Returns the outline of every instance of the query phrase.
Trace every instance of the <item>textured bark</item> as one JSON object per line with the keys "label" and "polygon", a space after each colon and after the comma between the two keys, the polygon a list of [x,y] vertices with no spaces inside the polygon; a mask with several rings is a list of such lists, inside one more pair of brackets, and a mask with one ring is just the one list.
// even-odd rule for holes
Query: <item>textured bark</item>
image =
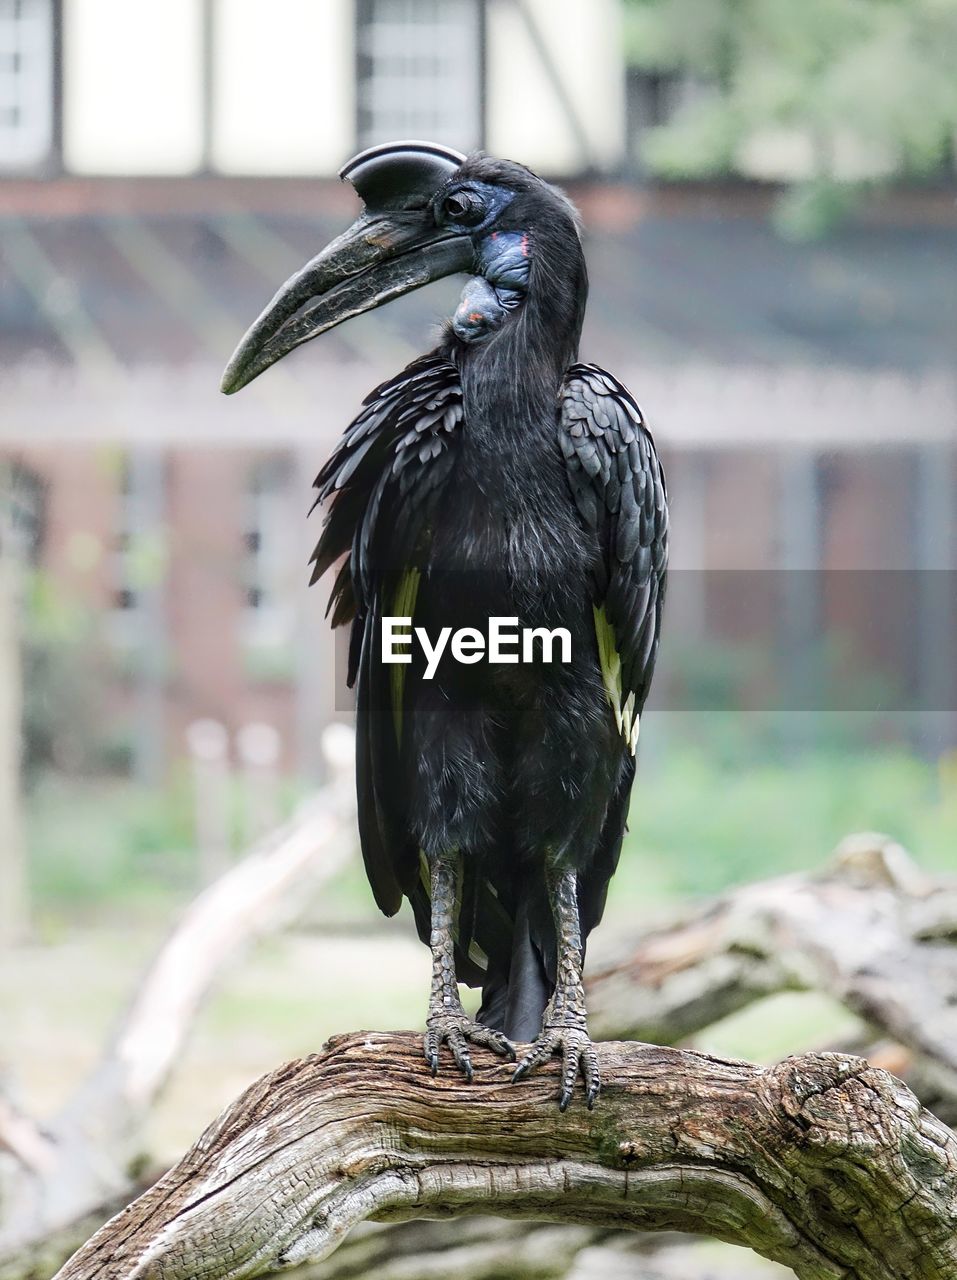
{"label": "textured bark", "polygon": [[[432,1280],[708,1280],[742,1280],[739,1252],[728,1251],[717,1260],[710,1248],[705,1264],[697,1253],[698,1242],[686,1236],[625,1232],[591,1225],[571,1226],[476,1217],[461,1219],[362,1224],[352,1232],[334,1254],[315,1264],[305,1264],[289,1273],[296,1280]],[[102,1224],[105,1218],[123,1209],[129,1199],[121,1199],[47,1237],[6,1265],[0,1262],[0,1280],[47,1280]],[[755,1256],[749,1262],[746,1280],[781,1280],[790,1273]],[[152,1182],[144,1178],[141,1191]]]}
{"label": "textured bark", "polygon": [[593,974],[587,984],[590,1018],[594,1031],[601,1036],[676,1043],[764,996],[787,990],[818,991],[831,995],[872,1026],[879,1035],[905,1047],[917,1062],[923,1089],[957,1102],[957,885],[929,881],[898,844],[882,836],[862,834],[846,838],[824,872],[765,881],[735,890],[670,926],[647,933],[621,960]]}
{"label": "textured bark", "polygon": [[123,1209],[135,1195],[139,1194],[155,1181],[157,1174],[152,1178],[145,1176],[125,1189],[123,1194],[102,1202],[94,1209],[60,1227],[36,1236],[13,1253],[0,1256],[0,1280],[48,1280],[71,1254],[102,1225],[105,1219]]}
{"label": "textured bark", "polygon": [[947,1280],[957,1273],[957,1140],[894,1077],[841,1054],[797,1057],[769,1069],[673,1049],[615,1042],[598,1046],[606,1089],[593,1113],[575,1105],[563,1117],[555,1104],[558,1064],[514,1086],[508,1066],[483,1055],[472,1086],[449,1070],[433,1079],[425,1067],[419,1035],[358,1033],[331,1041],[321,1054],[292,1063],[261,1079],[234,1103],[167,1176],[98,1232],[61,1270],[58,1280],[232,1280],[286,1268],[330,1254],[357,1223],[478,1213],[619,1228],[702,1232],[749,1247],[794,1269],[803,1280]]}
{"label": "textured bark", "polygon": [[294,1280],[424,1280],[785,1280],[794,1274],[757,1256],[681,1235],[612,1230],[594,1225],[568,1225],[478,1217],[359,1226],[327,1260],[293,1270]]}

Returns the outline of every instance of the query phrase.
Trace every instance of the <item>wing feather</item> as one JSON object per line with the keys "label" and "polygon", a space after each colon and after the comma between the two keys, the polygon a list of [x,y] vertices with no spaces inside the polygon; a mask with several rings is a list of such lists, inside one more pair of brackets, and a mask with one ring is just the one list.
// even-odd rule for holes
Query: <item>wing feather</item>
{"label": "wing feather", "polygon": [[608,886],[619,860],[634,772],[641,713],[649,689],[657,653],[667,567],[668,519],[664,476],[653,443],[637,405],[619,381],[594,365],[578,364],[567,372],[560,409],[559,442],[566,463],[571,492],[584,524],[597,535],[602,553],[596,568],[592,599],[598,659],[609,706],[624,744],[623,772],[610,800],[595,857],[579,885],[579,912],[585,937],[602,917]]}
{"label": "wing feather", "polygon": [[649,689],[657,653],[667,565],[668,521],[665,480],[652,438],[631,395],[616,378],[594,365],[576,364],[568,371],[562,393],[558,440],[566,463],[572,495],[585,526],[598,534],[604,555],[596,579],[593,603],[599,660],[609,705],[630,754],[636,751],[640,715]]}
{"label": "wing feather", "polygon": [[333,625],[352,624],[348,684],[356,687],[357,781],[361,846],[367,873],[377,903],[386,914],[395,914],[404,895],[413,894],[418,877],[418,851],[409,835],[399,761],[405,666],[384,667],[375,652],[383,612],[412,617],[432,505],[450,474],[456,431],[463,418],[461,389],[456,368],[441,355],[431,355],[417,361],[370,393],[316,479],[317,504],[327,504],[322,532],[311,561],[313,583],[334,564],[341,561],[330,596]]}

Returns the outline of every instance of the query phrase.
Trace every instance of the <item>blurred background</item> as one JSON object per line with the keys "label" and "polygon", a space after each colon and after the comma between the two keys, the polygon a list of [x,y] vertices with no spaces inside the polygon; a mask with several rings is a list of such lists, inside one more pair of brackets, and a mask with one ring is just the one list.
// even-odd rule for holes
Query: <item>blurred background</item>
{"label": "blurred background", "polygon": [[[95,1054],[146,960],[184,903],[323,781],[322,728],[349,717],[322,587],[308,592],[310,481],[365,393],[427,346],[460,287],[446,280],[308,344],[234,400],[218,394],[219,375],[238,338],[281,282],[354,218],[357,201],[335,172],[354,151],[376,142],[414,136],[518,159],[566,186],[584,214],[592,289],[582,356],[603,363],[630,386],[654,428],[673,494],[673,577],[657,686],[645,722],[630,836],[604,929],[618,937],[681,901],[762,876],[817,865],[848,830],[887,830],[931,870],[957,870],[957,8],[956,0],[270,0],[0,0],[0,1059],[32,1108],[53,1109]],[[235,966],[202,1018],[155,1122],[153,1154],[171,1158],[249,1078],[338,1029],[420,1025],[429,961],[406,920],[381,928],[354,857],[308,906],[305,922]],[[835,1038],[848,1016],[814,998],[784,997],[710,1030],[704,1047],[762,1058]]]}

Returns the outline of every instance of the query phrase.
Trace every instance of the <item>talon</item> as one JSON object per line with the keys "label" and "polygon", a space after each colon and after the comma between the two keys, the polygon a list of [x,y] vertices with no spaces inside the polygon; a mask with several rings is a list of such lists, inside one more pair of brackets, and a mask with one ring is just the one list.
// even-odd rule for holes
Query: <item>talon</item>
{"label": "talon", "polygon": [[424,1049],[424,1058],[426,1063],[430,1069],[433,1076],[437,1075],[438,1065],[438,1048],[431,1033],[429,1033],[426,1038]]}
{"label": "talon", "polygon": [[512,1077],[513,1082],[524,1078],[534,1068],[544,1062],[554,1053],[562,1052],[561,1087],[558,1100],[560,1112],[564,1113],[571,1104],[578,1075],[584,1078],[586,1106],[592,1109],[600,1091],[600,1080],[597,1055],[587,1035],[580,1025],[566,1026],[551,1024],[542,1033],[523,1058]]}
{"label": "talon", "polygon": [[505,1036],[500,1033],[490,1033],[487,1040],[479,1042],[484,1043],[498,1055],[515,1062],[517,1056],[515,1050],[510,1041]]}
{"label": "talon", "polygon": [[425,1040],[425,1055],[433,1076],[438,1075],[440,1046],[444,1043],[448,1045],[456,1065],[468,1084],[474,1081],[474,1069],[468,1048],[469,1042],[491,1048],[496,1053],[514,1058],[514,1050],[506,1037],[475,1022],[459,1007],[455,1011],[444,1008],[429,1015],[429,1026]]}
{"label": "talon", "polygon": [[457,1032],[450,1037],[450,1045],[456,1065],[465,1077],[467,1082],[471,1083],[473,1079],[473,1069],[468,1051],[466,1047],[464,1036]]}

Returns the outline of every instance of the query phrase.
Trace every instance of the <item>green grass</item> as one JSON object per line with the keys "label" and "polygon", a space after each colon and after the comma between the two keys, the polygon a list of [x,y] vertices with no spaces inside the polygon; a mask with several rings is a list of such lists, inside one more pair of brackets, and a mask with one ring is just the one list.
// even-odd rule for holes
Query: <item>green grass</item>
{"label": "green grass", "polygon": [[44,775],[27,796],[27,835],[32,898],[39,908],[53,914],[84,914],[105,906],[167,910],[172,902],[188,891],[193,878],[189,811],[176,787],[157,792],[126,781],[77,779],[49,773]]}
{"label": "green grass", "polygon": [[[123,778],[76,778],[45,771],[36,781],[26,797],[26,826],[32,897],[41,912],[41,923],[52,925],[64,916],[87,915],[118,908],[125,914],[133,909],[155,919],[199,889],[199,871],[193,831],[193,804],[190,783],[184,771],[174,770],[173,780],[163,789],[152,789]],[[236,779],[229,798],[233,848],[239,853],[245,848],[242,784]],[[279,801],[282,814],[289,814],[303,789],[286,781]]]}
{"label": "green grass", "polygon": [[[609,905],[615,915],[641,916],[646,909],[681,898],[705,896],[750,880],[822,865],[844,834],[875,829],[897,838],[929,870],[957,871],[957,766],[953,758],[933,764],[899,748],[847,749],[833,745],[787,757],[781,754],[745,759],[726,744],[655,741],[640,765],[625,848]],[[129,782],[80,780],[46,774],[28,797],[27,820],[33,900],[53,918],[106,910],[163,912],[192,893],[196,884],[189,789],[182,779],[163,791],[149,791]],[[326,919],[361,919],[375,913],[358,861],[325,888],[319,910]]]}
{"label": "green grass", "polygon": [[709,1026],[693,1037],[694,1048],[722,1057],[741,1058],[766,1064],[775,1062],[790,1054],[832,1046],[852,1044],[866,1034],[863,1024],[835,1000],[819,992],[784,992],[761,1000]]}
{"label": "green grass", "polygon": [[[794,755],[745,753],[735,741],[687,741],[649,726],[622,864],[612,887],[605,938],[619,936],[679,900],[711,894],[743,881],[822,866],[839,839],[854,830],[880,829],[902,841],[925,867],[957,871],[957,764],[952,758],[936,765],[897,748],[855,749],[835,744]],[[0,974],[0,1001],[24,1074],[36,1060],[57,1065],[36,1080],[37,1097],[47,1106],[86,1065],[173,916],[198,887],[188,787],[182,781],[158,793],[125,782],[43,778],[27,799],[31,874],[39,937],[52,945],[24,952]],[[323,928],[266,940],[230,967],[200,1021],[156,1127],[155,1149],[175,1154],[237,1090],[278,1059],[316,1048],[330,1032],[356,1026],[420,1026],[428,977],[428,954],[414,942],[407,913],[378,934],[366,927],[379,920],[358,857],[320,894],[309,915],[316,922],[355,923],[356,931],[331,935]],[[706,1029],[695,1046],[720,1054],[767,1062],[806,1048],[854,1042],[858,1024],[824,995],[788,993],[762,1001]],[[75,1051],[66,1061],[47,1049],[66,1034]]]}
{"label": "green grass", "polygon": [[896,837],[926,868],[957,872],[957,781],[953,761],[935,764],[898,749],[808,752],[795,758],[719,764],[701,747],[675,744],[649,769],[640,768],[620,870],[611,890],[613,908],[641,901],[710,894],[743,882],[823,865],[840,838],[854,831],[874,830]]}

